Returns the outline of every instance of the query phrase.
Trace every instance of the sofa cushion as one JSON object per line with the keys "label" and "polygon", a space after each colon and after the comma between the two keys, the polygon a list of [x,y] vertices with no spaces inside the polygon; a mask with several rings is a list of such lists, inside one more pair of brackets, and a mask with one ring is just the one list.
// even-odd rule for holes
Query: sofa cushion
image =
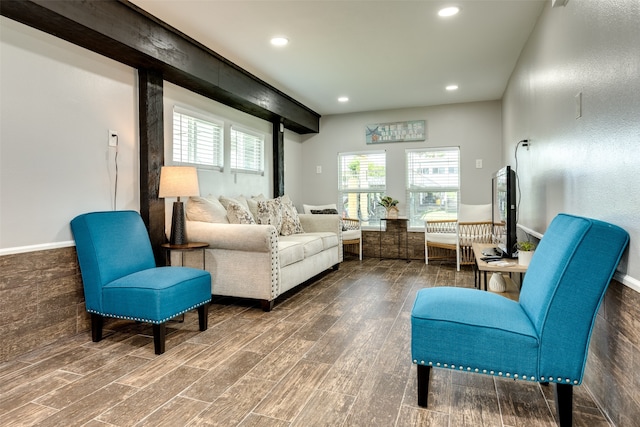
{"label": "sofa cushion", "polygon": [[361,231],[360,229],[356,229],[354,230],[349,230],[343,231],[342,235],[343,241],[360,239],[361,237]]}
{"label": "sofa cushion", "polygon": [[303,234],[296,234],[288,236],[282,236],[280,239],[281,242],[294,242],[301,245],[304,251],[304,257],[307,258],[319,253],[324,250],[323,239],[320,233],[305,233]]}
{"label": "sofa cushion", "polygon": [[322,242],[322,250],[326,250],[333,247],[338,246],[339,241],[338,240],[338,235],[333,232],[313,232],[309,233],[305,233],[305,235],[314,236],[319,237]]}
{"label": "sofa cushion", "polygon": [[278,243],[278,250],[281,268],[286,266],[303,260],[304,258],[304,245],[297,241],[289,240],[291,241],[283,240],[281,239]]}
{"label": "sofa cushion", "polygon": [[430,242],[445,244],[455,245],[457,240],[457,235],[454,233],[426,233],[426,240]]}
{"label": "sofa cushion", "polygon": [[210,195],[206,197],[189,197],[186,204],[186,217],[188,220],[214,223],[229,223],[227,216],[227,210],[217,199]]}

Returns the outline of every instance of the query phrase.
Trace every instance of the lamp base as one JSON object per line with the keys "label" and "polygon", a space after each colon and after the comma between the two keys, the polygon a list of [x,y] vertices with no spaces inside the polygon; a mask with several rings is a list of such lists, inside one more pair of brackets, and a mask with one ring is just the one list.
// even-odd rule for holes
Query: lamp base
{"label": "lamp base", "polygon": [[172,223],[171,227],[170,240],[170,245],[182,245],[187,243],[186,222],[185,224],[184,207],[183,202],[179,201],[175,201],[173,205]]}

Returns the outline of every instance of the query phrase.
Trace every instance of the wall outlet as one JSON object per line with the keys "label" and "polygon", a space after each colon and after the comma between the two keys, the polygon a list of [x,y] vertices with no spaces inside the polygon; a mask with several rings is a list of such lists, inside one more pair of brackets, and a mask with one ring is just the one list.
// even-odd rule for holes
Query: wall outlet
{"label": "wall outlet", "polygon": [[316,167],[316,172],[317,174],[321,174],[322,172],[322,166],[318,165]]}
{"label": "wall outlet", "polygon": [[109,130],[108,133],[108,146],[111,147],[117,147],[118,143],[118,135],[117,131],[111,130]]}
{"label": "wall outlet", "polygon": [[483,166],[483,160],[481,159],[476,159],[476,168],[481,169]]}

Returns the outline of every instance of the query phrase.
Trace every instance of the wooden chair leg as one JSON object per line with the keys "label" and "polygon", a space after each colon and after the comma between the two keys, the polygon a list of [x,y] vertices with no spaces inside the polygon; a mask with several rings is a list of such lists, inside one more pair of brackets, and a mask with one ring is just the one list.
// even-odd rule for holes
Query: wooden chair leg
{"label": "wooden chair leg", "polygon": [[100,314],[91,313],[90,318],[91,316],[92,342],[99,342],[102,338],[103,321],[104,322],[103,316],[99,315]]}
{"label": "wooden chair leg", "polygon": [[556,383],[555,389],[555,393],[556,410],[560,427],[572,427],[572,402],[573,386],[569,384]]}
{"label": "wooden chair leg", "polygon": [[203,331],[207,330],[208,326],[208,311],[209,305],[208,303],[198,307],[199,327],[199,331]]}
{"label": "wooden chair leg", "polygon": [[164,353],[165,349],[166,331],[166,323],[162,323],[160,324],[153,324],[154,346],[155,354],[159,355]]}
{"label": "wooden chair leg", "polygon": [[429,379],[431,367],[424,365],[417,365],[417,387],[418,401],[418,405],[425,408],[427,407],[428,399],[428,393]]}

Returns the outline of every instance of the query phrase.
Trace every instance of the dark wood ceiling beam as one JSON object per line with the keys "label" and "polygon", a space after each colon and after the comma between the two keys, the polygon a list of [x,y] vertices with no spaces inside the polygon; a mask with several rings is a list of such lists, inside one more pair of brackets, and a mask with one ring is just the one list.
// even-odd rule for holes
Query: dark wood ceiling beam
{"label": "dark wood ceiling beam", "polygon": [[1,0],[0,14],[136,68],[157,70],[168,81],[234,108],[271,122],[282,122],[286,128],[302,134],[319,132],[320,115],[253,75],[227,60],[208,48],[171,27],[127,1],[110,0],[96,1],[70,0]]}

